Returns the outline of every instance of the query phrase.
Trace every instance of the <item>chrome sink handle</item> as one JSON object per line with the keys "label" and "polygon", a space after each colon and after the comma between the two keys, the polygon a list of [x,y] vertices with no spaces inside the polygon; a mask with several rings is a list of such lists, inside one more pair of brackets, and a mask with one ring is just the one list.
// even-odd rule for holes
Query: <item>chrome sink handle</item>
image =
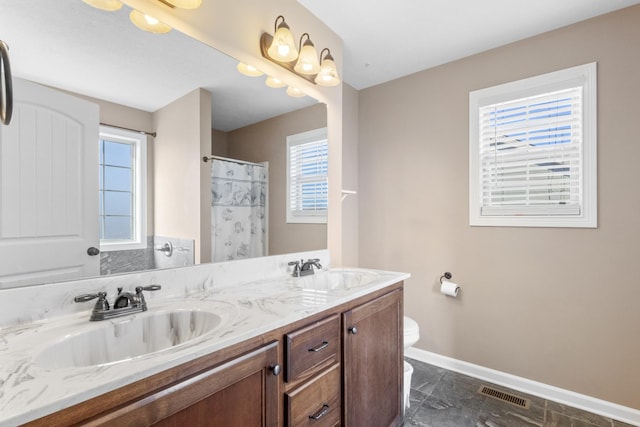
{"label": "chrome sink handle", "polygon": [[159,290],[161,289],[161,285],[151,285],[147,286],[137,286],[135,289],[137,294],[139,294],[143,291],[154,291]]}
{"label": "chrome sink handle", "polygon": [[87,302],[92,300],[98,297],[98,300],[95,305],[94,310],[109,310],[109,304],[106,298],[107,294],[106,292],[99,292],[95,294],[85,294],[74,297],[74,302]]}
{"label": "chrome sink handle", "polygon": [[143,312],[147,310],[147,306],[146,301],[144,297],[143,291],[154,291],[159,290],[161,289],[161,285],[151,285],[147,286],[138,286],[135,288],[136,294],[137,303],[139,304]]}

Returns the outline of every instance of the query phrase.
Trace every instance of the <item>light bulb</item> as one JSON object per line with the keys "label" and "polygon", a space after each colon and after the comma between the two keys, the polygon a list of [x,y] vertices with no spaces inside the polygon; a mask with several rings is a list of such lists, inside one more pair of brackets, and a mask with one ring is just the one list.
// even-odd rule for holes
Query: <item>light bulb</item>
{"label": "light bulb", "polygon": [[150,25],[157,25],[159,22],[160,21],[146,14],[144,16],[145,21]]}

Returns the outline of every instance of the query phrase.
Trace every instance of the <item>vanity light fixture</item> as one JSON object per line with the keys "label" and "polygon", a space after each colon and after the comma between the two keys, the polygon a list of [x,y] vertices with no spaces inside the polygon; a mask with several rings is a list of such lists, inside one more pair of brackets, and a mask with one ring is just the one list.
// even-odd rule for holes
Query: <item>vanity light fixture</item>
{"label": "vanity light fixture", "polygon": [[296,49],[291,32],[282,15],[276,18],[274,25],[275,32],[273,37],[267,33],[262,34],[260,40],[260,47],[262,56],[269,60],[314,84],[325,86],[335,86],[341,83],[337,68],[328,48],[324,48],[321,52],[319,62],[317,52],[307,32],[302,34],[299,45],[300,53]]}
{"label": "vanity light fixture", "polygon": [[[270,42],[268,50],[269,57],[276,61],[285,62],[293,62],[298,56],[298,52],[295,46],[294,39],[289,27],[286,23],[284,17],[281,15],[276,18],[274,25],[274,35]],[[283,20],[278,25],[278,22],[281,19]]]}
{"label": "vanity light fixture", "polygon": [[[308,75],[316,75],[320,70],[320,65],[318,61],[318,55],[308,33],[303,33],[300,39],[300,52],[294,70],[298,73]],[[302,39],[306,36],[307,37],[303,46]]]}
{"label": "vanity light fixture", "polygon": [[149,15],[143,13],[135,9],[133,9],[130,14],[130,19],[132,23],[142,30],[157,34],[167,33],[167,32],[171,31],[172,27],[168,25]]}
{"label": "vanity light fixture", "polygon": [[107,11],[116,11],[122,8],[123,4],[120,0],[81,0],[84,2],[96,8]]}
{"label": "vanity light fixture", "polygon": [[237,70],[242,74],[251,77],[258,77],[263,75],[264,73],[255,67],[241,62],[239,62],[237,66]]}
{"label": "vanity light fixture", "polygon": [[265,82],[266,85],[272,88],[281,88],[286,86],[288,85],[281,80],[272,76],[268,76]]}
{"label": "vanity light fixture", "polygon": [[[315,79],[315,83],[322,86],[335,86],[339,84],[340,80],[335,63],[332,57],[328,48],[324,48],[321,52],[321,58],[320,70]],[[326,50],[327,52],[323,59],[322,56]]]}

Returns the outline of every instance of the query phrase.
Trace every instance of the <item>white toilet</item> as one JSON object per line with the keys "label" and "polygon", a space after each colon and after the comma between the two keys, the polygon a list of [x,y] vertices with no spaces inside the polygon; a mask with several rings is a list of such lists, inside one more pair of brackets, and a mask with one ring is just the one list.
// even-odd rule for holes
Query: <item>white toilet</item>
{"label": "white toilet", "polygon": [[[419,325],[412,319],[405,316],[403,321],[404,323],[404,349],[405,351],[419,340]],[[409,407],[409,398],[413,368],[406,360],[404,363],[404,408]]]}

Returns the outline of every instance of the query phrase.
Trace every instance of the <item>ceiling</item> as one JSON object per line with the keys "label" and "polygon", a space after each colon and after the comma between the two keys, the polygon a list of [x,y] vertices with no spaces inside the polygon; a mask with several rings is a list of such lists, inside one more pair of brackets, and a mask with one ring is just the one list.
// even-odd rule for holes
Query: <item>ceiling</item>
{"label": "ceiling", "polygon": [[581,21],[605,13],[640,3],[638,0],[543,0],[529,1],[507,0],[346,0],[297,0],[343,39],[343,80],[359,90],[474,54]]}
{"label": "ceiling", "polygon": [[269,88],[264,83],[264,77],[253,78],[242,75],[236,70],[237,61],[174,30],[166,34],[157,35],[141,31],[130,23],[128,15],[131,9],[126,6],[116,12],[107,12],[96,9],[78,0],[0,0],[0,38],[9,45],[12,71],[15,76],[55,87],[151,112],[153,112],[199,87],[209,90],[212,94],[212,122],[215,129],[228,131],[318,103],[310,97],[294,98],[287,96],[284,88],[278,89]]}

